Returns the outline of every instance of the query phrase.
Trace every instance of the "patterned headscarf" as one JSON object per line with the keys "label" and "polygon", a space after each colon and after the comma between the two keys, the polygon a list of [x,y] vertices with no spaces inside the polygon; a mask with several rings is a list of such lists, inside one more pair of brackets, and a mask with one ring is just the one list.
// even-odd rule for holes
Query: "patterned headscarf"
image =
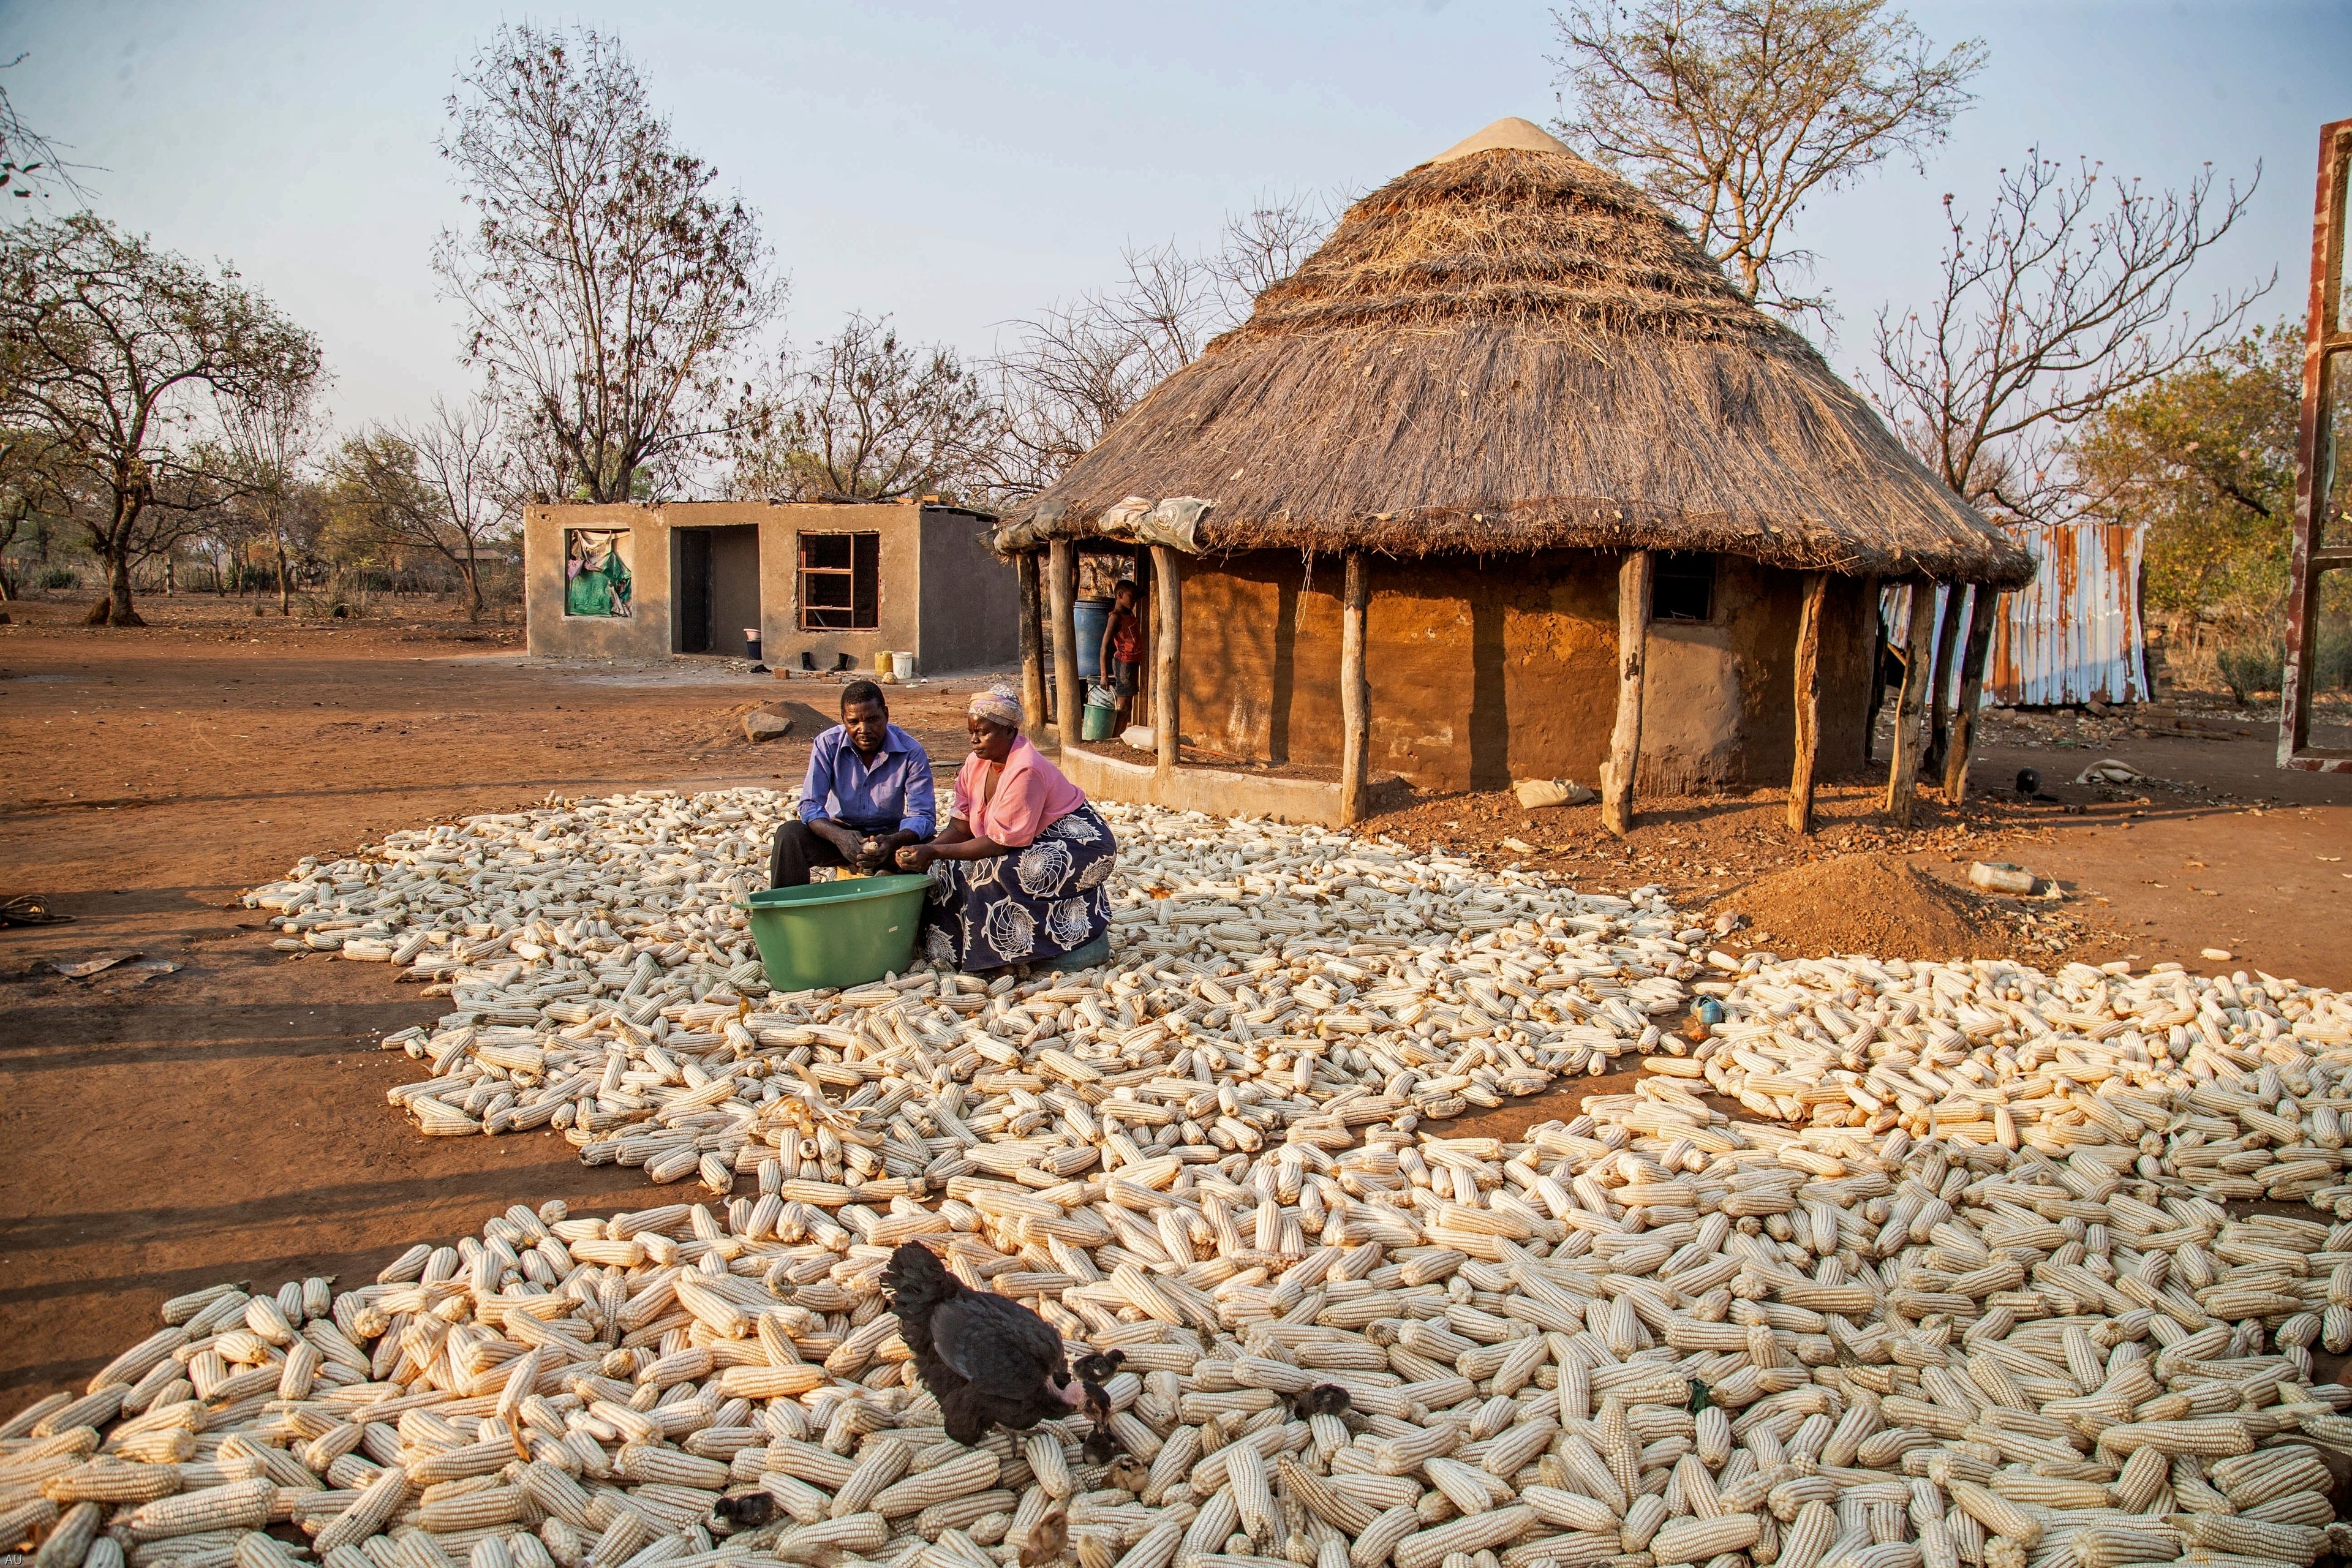
{"label": "patterned headscarf", "polygon": [[1018,697],[1009,686],[998,685],[971,697],[968,710],[970,717],[983,720],[1017,731],[1023,727],[1024,710]]}

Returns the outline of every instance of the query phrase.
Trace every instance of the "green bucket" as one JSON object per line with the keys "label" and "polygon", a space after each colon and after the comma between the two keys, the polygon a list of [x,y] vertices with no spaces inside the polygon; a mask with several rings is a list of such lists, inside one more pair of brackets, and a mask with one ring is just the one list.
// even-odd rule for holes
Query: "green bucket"
{"label": "green bucket", "polygon": [[1108,740],[1113,735],[1117,711],[1116,708],[1090,703],[1084,707],[1082,716],[1082,739],[1090,742]]}
{"label": "green bucket", "polygon": [[905,973],[912,964],[928,875],[892,874],[764,890],[750,894],[744,905],[770,984],[779,992],[841,988],[865,984],[890,973]]}

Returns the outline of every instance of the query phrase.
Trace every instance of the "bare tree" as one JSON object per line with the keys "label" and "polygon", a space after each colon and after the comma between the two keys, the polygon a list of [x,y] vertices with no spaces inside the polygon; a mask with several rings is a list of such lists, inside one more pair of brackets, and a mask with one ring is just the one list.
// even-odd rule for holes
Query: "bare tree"
{"label": "bare tree", "polygon": [[1944,138],[1953,117],[1971,100],[1964,84],[1986,63],[1986,47],[1974,38],[1940,51],[1886,0],[1635,0],[1630,6],[1601,0],[1575,0],[1554,16],[1561,53],[1556,57],[1566,136],[1650,193],[1685,224],[1709,257],[1731,272],[1749,299],[1787,312],[1825,309],[1824,300],[1794,295],[1784,284],[1812,259],[1789,243],[1789,231],[1806,200],[1847,185],[1898,153],[1914,159]]}
{"label": "bare tree", "polygon": [[940,492],[960,493],[973,486],[998,426],[996,413],[978,376],[965,369],[950,349],[903,344],[886,319],[853,315],[837,336],[820,345],[803,364],[784,370],[782,391],[738,447],[733,489],[741,499],[885,500]]}
{"label": "bare tree", "polygon": [[347,439],[329,467],[332,503],[345,523],[364,539],[389,546],[424,549],[438,554],[456,570],[467,595],[469,618],[478,618],[485,606],[480,575],[482,553],[511,522],[509,477],[496,408],[480,399],[455,406],[436,397],[431,418],[417,427],[395,424],[376,426]]}
{"label": "bare tree", "polygon": [[993,488],[1006,496],[1030,495],[1048,486],[1158,383],[1195,358],[1211,337],[1245,319],[1258,292],[1292,273],[1328,236],[1337,217],[1336,204],[1324,196],[1265,196],[1247,213],[1227,216],[1216,248],[1196,256],[1172,243],[1123,253],[1126,279],[1013,323],[1016,340],[990,367],[1003,419],[991,476]]}
{"label": "bare tree", "polygon": [[782,296],[750,208],[712,194],[716,170],[673,142],[669,122],[654,112],[635,66],[616,41],[588,29],[558,34],[523,25],[502,27],[461,79],[441,152],[457,168],[478,219],[467,232],[445,231],[435,255],[435,268],[470,320],[465,361],[488,371],[493,395],[514,412],[517,439],[537,448],[532,462],[546,499],[625,501],[666,480],[733,424],[730,363],[779,309]]}
{"label": "bare tree", "polygon": [[1295,192],[1281,195],[1266,193],[1245,213],[1228,214],[1223,227],[1218,249],[1202,258],[1202,265],[1217,289],[1216,314],[1210,327],[1213,334],[1246,318],[1257,296],[1273,284],[1291,276],[1329,235],[1339,215],[1339,204],[1325,193]]}
{"label": "bare tree", "polygon": [[[28,200],[55,185],[77,200],[86,200],[88,193],[73,176],[77,166],[62,158],[58,145],[26,123],[5,88],[0,86],[0,193]],[[22,53],[0,66],[6,70],[22,64],[29,57]]]}
{"label": "bare tree", "polygon": [[320,360],[315,340],[226,269],[215,276],[84,214],[0,229],[0,353],[8,358],[0,422],[36,429],[52,446],[55,481],[76,500],[75,513],[109,573],[109,596],[92,612],[93,622],[140,625],[132,602],[131,569],[197,529],[204,511],[240,481],[212,460],[207,437],[216,408],[263,397],[273,389],[316,379]]}
{"label": "bare tree", "polygon": [[280,616],[290,616],[290,562],[305,479],[303,470],[321,431],[319,400],[325,378],[314,361],[289,374],[217,401],[230,463],[236,479],[236,494],[226,500],[231,530],[267,542],[273,554]]}
{"label": "bare tree", "polygon": [[2261,171],[2242,192],[2232,183],[2218,190],[2209,163],[2182,193],[2151,192],[2084,162],[2071,172],[2032,152],[2020,168],[2002,171],[1991,209],[1973,226],[1947,195],[1941,297],[1917,312],[1880,312],[1872,392],[1916,452],[1959,494],[1984,511],[2048,521],[2084,504],[2081,480],[2057,448],[2068,431],[2109,405],[2227,345],[2241,334],[2248,310],[2273,281],[2217,295],[2200,308],[2175,308],[2193,267],[2245,214]]}

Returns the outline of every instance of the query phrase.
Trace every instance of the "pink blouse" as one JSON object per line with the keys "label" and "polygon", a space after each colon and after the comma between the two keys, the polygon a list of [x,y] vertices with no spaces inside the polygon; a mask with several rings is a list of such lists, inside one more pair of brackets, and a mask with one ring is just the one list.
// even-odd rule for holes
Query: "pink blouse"
{"label": "pink blouse", "polygon": [[971,833],[1013,849],[1032,844],[1045,828],[1086,804],[1084,794],[1024,737],[1015,737],[992,795],[983,805],[980,796],[989,763],[975,754],[968,757],[958,774],[953,792],[952,816],[964,821]]}

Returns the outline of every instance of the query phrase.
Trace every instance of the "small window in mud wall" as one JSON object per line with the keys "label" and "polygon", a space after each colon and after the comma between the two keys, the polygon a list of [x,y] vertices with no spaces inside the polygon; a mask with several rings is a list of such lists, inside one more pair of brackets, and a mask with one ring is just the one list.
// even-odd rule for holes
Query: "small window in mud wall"
{"label": "small window in mud wall", "polygon": [[799,533],[798,623],[803,630],[843,630],[873,629],[878,626],[878,583],[879,533]]}
{"label": "small window in mud wall", "polygon": [[1705,552],[1662,552],[1656,556],[1654,571],[1652,618],[1654,622],[1704,623],[1712,621],[1717,556]]}

